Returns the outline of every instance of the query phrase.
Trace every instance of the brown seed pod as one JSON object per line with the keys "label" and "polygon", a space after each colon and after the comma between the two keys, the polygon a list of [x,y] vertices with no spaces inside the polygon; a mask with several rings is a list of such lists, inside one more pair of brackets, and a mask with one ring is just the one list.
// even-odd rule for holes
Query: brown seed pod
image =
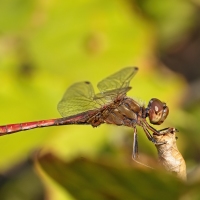
{"label": "brown seed pod", "polygon": [[176,144],[176,133],[175,135],[176,129],[174,128],[169,128],[169,130],[167,133],[159,135],[155,135],[155,133],[153,136],[156,141],[157,142],[162,143],[163,141],[163,144],[159,145],[155,145],[157,149],[158,153],[159,160],[163,167],[168,171],[176,174],[180,179],[185,180],[187,179],[186,170],[186,166],[185,161],[183,158],[183,157],[179,151]]}

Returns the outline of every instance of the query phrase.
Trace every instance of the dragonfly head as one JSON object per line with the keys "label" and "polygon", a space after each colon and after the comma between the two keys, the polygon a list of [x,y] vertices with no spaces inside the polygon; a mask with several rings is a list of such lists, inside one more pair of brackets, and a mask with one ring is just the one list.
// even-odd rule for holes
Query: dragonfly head
{"label": "dragonfly head", "polygon": [[162,124],[168,115],[169,111],[169,109],[166,105],[166,103],[162,102],[158,99],[154,98],[152,98],[149,102],[147,110],[148,110],[148,115],[149,119],[152,124],[158,125]]}

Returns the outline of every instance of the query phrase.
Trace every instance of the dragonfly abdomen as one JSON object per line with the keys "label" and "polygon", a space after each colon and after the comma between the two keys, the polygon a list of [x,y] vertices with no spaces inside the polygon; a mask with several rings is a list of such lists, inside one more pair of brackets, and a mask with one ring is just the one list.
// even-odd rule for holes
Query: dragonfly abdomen
{"label": "dragonfly abdomen", "polygon": [[55,125],[55,119],[50,119],[52,120],[43,120],[31,122],[21,123],[16,124],[12,124],[1,126],[0,127],[0,136],[3,135],[10,134],[12,133],[21,131],[26,130],[37,128],[51,126]]}

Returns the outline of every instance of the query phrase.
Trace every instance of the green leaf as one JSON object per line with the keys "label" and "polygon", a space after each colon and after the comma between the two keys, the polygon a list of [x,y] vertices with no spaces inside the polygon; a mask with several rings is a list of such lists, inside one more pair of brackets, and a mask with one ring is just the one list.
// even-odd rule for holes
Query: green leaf
{"label": "green leaf", "polygon": [[185,184],[172,175],[156,170],[150,170],[142,169],[134,167],[129,164],[125,163],[117,163],[111,158],[107,161],[94,161],[80,158],[67,163],[59,159],[52,155],[48,154],[43,157],[39,160],[40,164],[47,174],[60,184],[64,188],[75,198],[81,200],[87,200],[91,199],[100,200],[111,200],[146,199],[160,199],[165,200],[174,199],[178,199],[186,188]]}

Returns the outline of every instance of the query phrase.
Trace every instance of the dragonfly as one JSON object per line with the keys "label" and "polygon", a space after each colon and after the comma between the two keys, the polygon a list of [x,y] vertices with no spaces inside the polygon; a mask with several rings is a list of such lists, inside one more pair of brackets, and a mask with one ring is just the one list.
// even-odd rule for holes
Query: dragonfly
{"label": "dragonfly", "polygon": [[102,80],[97,85],[100,93],[95,94],[92,84],[88,81],[78,82],[70,86],[66,91],[63,97],[57,106],[58,110],[62,117],[62,118],[43,120],[13,124],[11,124],[0,126],[0,136],[10,134],[21,131],[37,128],[53,126],[68,125],[76,124],[83,125],[92,125],[92,127],[96,127],[104,123],[109,124],[113,124],[119,126],[125,126],[133,128],[134,132],[133,147],[133,151],[132,155],[135,159],[138,155],[137,126],[141,126],[143,129],[148,139],[155,144],[159,145],[160,143],[156,142],[152,135],[153,134],[159,135],[169,132],[169,128],[158,130],[154,128],[147,122],[146,118],[149,118],[149,123],[156,125],[162,124],[167,117],[169,112],[168,106],[163,102],[156,98],[152,98],[149,102],[147,107],[132,98],[126,96],[126,94],[131,88],[129,85],[133,77],[138,72],[138,67],[126,67]]}

